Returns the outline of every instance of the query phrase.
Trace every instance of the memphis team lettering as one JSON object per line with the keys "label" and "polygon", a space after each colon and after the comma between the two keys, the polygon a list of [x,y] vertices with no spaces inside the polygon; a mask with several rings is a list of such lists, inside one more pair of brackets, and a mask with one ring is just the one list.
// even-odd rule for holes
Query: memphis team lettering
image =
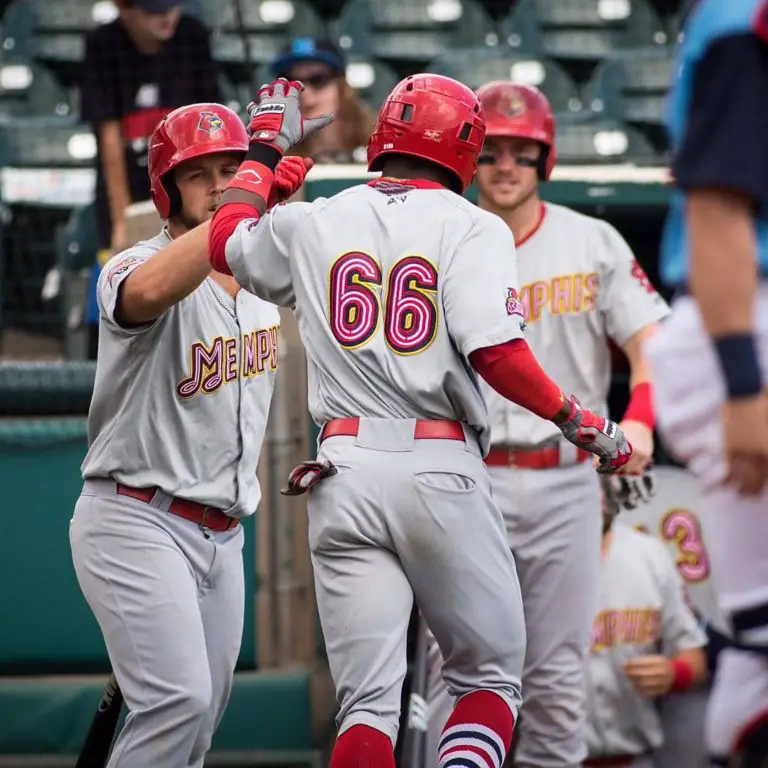
{"label": "memphis team lettering", "polygon": [[198,340],[191,345],[189,373],[176,386],[177,396],[187,399],[200,394],[213,394],[221,387],[239,378],[248,378],[262,375],[268,371],[274,371],[278,368],[279,348],[279,326],[276,325],[265,329],[258,329],[242,335],[241,339],[217,337],[208,345]]}
{"label": "memphis team lettering", "polygon": [[660,612],[655,609],[627,609],[600,612],[593,622],[591,645],[592,652],[623,645],[646,645],[655,643],[659,639],[660,619]]}
{"label": "memphis team lettering", "polygon": [[553,315],[576,314],[594,311],[599,287],[599,274],[594,272],[586,274],[577,273],[557,276],[548,280],[537,281],[523,287],[520,296],[525,312],[526,321],[530,324],[538,322],[545,311]]}

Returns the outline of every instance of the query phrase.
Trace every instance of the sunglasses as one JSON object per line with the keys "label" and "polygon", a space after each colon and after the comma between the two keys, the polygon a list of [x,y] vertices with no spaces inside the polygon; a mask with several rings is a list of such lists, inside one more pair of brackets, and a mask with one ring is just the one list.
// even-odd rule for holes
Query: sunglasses
{"label": "sunglasses", "polygon": [[[539,159],[526,156],[512,156],[515,162],[519,167],[530,168],[538,168],[539,163]],[[495,165],[499,159],[495,155],[486,153],[478,156],[477,165]]]}
{"label": "sunglasses", "polygon": [[[301,79],[302,84],[307,88],[310,88],[314,90],[320,90],[326,87],[336,79],[337,75],[332,73],[318,73]],[[291,78],[288,73],[281,75],[290,80],[296,78]]]}

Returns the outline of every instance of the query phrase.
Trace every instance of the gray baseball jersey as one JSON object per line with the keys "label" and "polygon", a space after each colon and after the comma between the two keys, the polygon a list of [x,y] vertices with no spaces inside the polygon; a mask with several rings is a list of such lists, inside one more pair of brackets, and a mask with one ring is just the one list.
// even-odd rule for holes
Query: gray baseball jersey
{"label": "gray baseball jersey", "polygon": [[705,646],[706,638],[686,601],[683,583],[665,547],[652,537],[619,523],[614,525],[611,546],[601,565],[598,599],[598,612],[593,623],[590,654],[585,675],[587,692],[587,742],[590,756],[641,754],[659,746],[663,739],[662,725],[653,701],[641,697],[633,689],[622,666],[632,658],[660,653],[671,658],[684,650]]}
{"label": "gray baseball jersey", "polygon": [[[546,204],[539,228],[516,246],[521,299],[526,315],[526,338],[542,367],[566,392],[576,394],[584,407],[598,413],[606,413],[611,374],[611,355],[607,337],[622,346],[639,330],[665,317],[669,311],[666,303],[653,287],[621,235],[610,224],[558,205]],[[488,404],[492,428],[492,444],[503,446],[533,446],[561,436],[555,425],[502,398],[488,386],[482,385]]]}
{"label": "gray baseball jersey", "polygon": [[278,363],[279,312],[276,307],[241,290],[234,299],[211,278],[154,322],[137,328],[125,329],[115,322],[114,313],[120,285],[136,268],[171,241],[166,229],[160,234],[112,258],[102,270],[97,287],[100,322],[97,372],[88,423],[89,449],[81,468],[84,479],[109,477],[131,487],[158,487],[168,494],[218,508],[235,518],[254,513],[261,495],[256,472]]}
{"label": "gray baseball jersey", "polygon": [[693,474],[684,469],[668,466],[660,466],[655,469],[657,480],[657,491],[648,503],[640,504],[633,510],[622,510],[618,519],[625,525],[640,529],[655,537],[667,547],[686,586],[686,591],[696,612],[722,633],[729,634],[728,624],[717,603],[711,579],[710,559],[707,551],[705,527],[699,512],[702,502],[702,493],[699,481]]}
{"label": "gray baseball jersey", "polygon": [[514,244],[510,230],[498,217],[480,210],[461,197],[442,188],[394,181],[376,187],[360,184],[329,199],[278,206],[255,225],[254,221],[242,221],[227,243],[226,256],[233,274],[244,288],[283,306],[296,306],[297,321],[308,356],[309,409],[318,425],[339,417],[458,419],[476,428],[484,452],[489,442],[487,412],[476,377],[466,361],[472,351],[522,337],[523,315],[516,291],[517,275]]}

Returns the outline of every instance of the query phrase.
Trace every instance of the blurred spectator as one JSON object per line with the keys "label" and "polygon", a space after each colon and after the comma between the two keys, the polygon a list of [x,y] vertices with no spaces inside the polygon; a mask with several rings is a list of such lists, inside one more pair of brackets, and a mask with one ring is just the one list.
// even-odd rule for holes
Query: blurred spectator
{"label": "blurred spectator", "polygon": [[292,154],[313,158],[315,162],[336,163],[365,162],[364,151],[377,116],[347,82],[345,75],[346,64],[343,55],[337,46],[329,40],[303,38],[292,41],[273,61],[270,67],[273,76],[302,81],[305,87],[301,98],[302,114],[309,118],[333,112],[336,116],[334,123],[315,134],[291,150]]}
{"label": "blurred spectator", "polygon": [[[603,493],[602,557],[598,597],[598,612],[594,621],[590,653],[587,663],[587,741],[589,757],[582,765],[589,768],[601,766],[651,768],[655,765],[653,753],[663,745],[664,730],[656,700],[671,694],[681,694],[697,687],[707,678],[706,638],[688,602],[681,577],[664,544],[649,535],[613,521],[620,508]],[[692,745],[676,768],[701,768],[706,757]],[[691,730],[700,740],[701,728]]]}
{"label": "blurred spectator", "polygon": [[[98,158],[95,207],[101,261],[126,247],[125,208],[132,203],[150,198],[150,190],[147,166],[147,141],[158,121],[176,107],[198,102],[219,102],[221,98],[217,82],[217,72],[211,56],[207,30],[195,19],[182,13],[183,0],[116,0],[119,11],[117,20],[96,28],[87,36],[81,81],[82,118],[92,125],[98,144]],[[92,291],[87,320],[95,336],[95,304]],[[94,337],[91,341],[91,358],[96,354]],[[96,264],[93,284],[101,267]]]}

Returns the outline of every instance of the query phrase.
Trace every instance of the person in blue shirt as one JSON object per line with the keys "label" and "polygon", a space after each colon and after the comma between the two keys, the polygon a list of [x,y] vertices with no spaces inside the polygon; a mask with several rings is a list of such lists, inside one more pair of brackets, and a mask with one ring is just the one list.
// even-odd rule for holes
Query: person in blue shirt
{"label": "person in blue shirt", "polygon": [[768,766],[768,446],[768,0],[699,0],[688,17],[679,49],[668,107],[668,125],[673,151],[672,173],[677,184],[662,240],[661,271],[663,280],[678,291],[669,317],[645,350],[654,373],[658,429],[671,454],[700,477],[705,503],[701,511],[709,533],[709,555],[720,608],[729,619],[735,643],[721,651],[708,714],[707,737],[713,765],[732,765],[737,758],[743,768]]}

